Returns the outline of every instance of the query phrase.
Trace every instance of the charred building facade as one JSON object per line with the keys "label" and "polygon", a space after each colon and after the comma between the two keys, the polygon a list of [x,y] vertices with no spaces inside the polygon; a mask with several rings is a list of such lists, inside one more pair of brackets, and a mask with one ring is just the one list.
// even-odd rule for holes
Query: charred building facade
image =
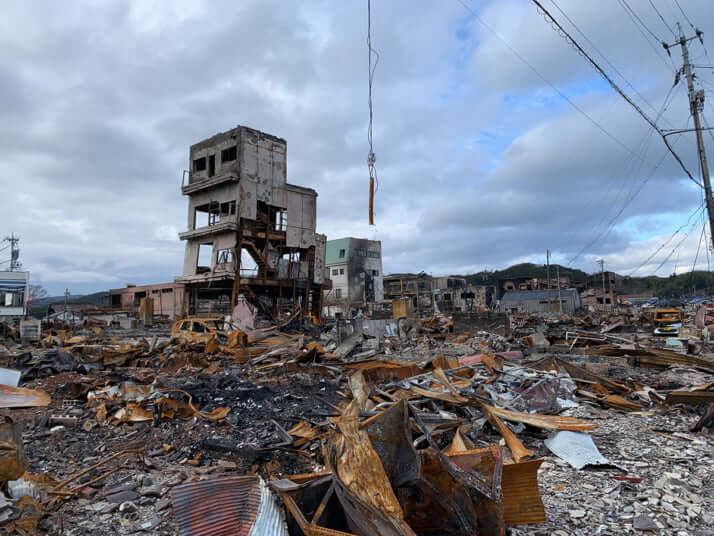
{"label": "charred building facade", "polygon": [[286,140],[243,126],[239,126],[191,146],[189,165],[182,182],[182,193],[189,197],[187,230],[179,235],[186,243],[183,275],[175,280],[185,285],[184,313],[189,314],[231,313],[240,293],[274,319],[299,307],[304,313],[311,312],[319,316],[325,273],[324,267],[326,236],[316,233],[316,206],[317,194],[316,190],[286,183]]}
{"label": "charred building facade", "polygon": [[331,316],[337,313],[347,314],[352,309],[361,308],[369,304],[381,303],[384,299],[384,290],[382,264],[381,242],[365,239],[347,237],[328,241],[326,251],[326,264],[332,284],[332,288],[325,296],[325,302],[327,313]]}

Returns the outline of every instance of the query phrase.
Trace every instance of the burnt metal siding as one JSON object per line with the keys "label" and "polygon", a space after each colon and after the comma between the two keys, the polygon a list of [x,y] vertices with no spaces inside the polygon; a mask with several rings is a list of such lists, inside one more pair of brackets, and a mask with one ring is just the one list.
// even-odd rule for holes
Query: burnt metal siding
{"label": "burnt metal siding", "polygon": [[[539,290],[537,291],[517,291],[507,292],[501,299],[499,310],[503,312],[511,312],[515,309],[519,312],[558,312],[558,290]],[[571,313],[578,309],[582,306],[579,294],[576,289],[561,289],[561,299],[563,302],[563,312]],[[549,298],[552,303],[548,303]]]}
{"label": "burnt metal siding", "polygon": [[172,502],[180,536],[287,536],[288,532],[280,510],[267,487],[260,477],[256,475],[225,477],[189,483],[174,488],[171,493]]}

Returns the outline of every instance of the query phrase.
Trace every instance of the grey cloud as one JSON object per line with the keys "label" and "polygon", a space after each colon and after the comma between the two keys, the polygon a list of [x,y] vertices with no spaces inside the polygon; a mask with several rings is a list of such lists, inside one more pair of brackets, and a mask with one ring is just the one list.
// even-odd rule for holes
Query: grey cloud
{"label": "grey cloud", "polygon": [[[0,155],[7,164],[0,172],[0,183],[8,199],[2,228],[22,234],[24,264],[55,293],[70,284],[78,292],[118,285],[171,280],[182,269],[183,244],[166,233],[185,226],[185,200],[178,189],[190,144],[241,122],[283,137],[288,140],[288,181],[318,189],[318,229],[330,236],[361,235],[383,240],[385,271],[426,270],[441,273],[500,266],[527,258],[539,258],[546,246],[564,255],[575,253],[597,233],[599,220],[613,214],[623,194],[655,165],[662,143],[654,139],[641,172],[627,174],[632,158],[562,100],[474,20],[458,3],[373,3],[373,40],[381,55],[375,78],[375,147],[380,184],[376,200],[377,229],[367,226],[367,176],[366,14],[361,3],[222,2],[78,4],[8,2],[5,21],[0,21]],[[510,43],[589,114],[637,152],[647,127],[524,1],[491,2],[483,6],[470,2]],[[651,51],[617,4],[563,2],[558,3],[655,107],[659,107],[672,81],[672,74]],[[674,163],[667,159],[620,220],[686,214],[699,200]],[[639,239],[619,226],[589,253],[619,255],[621,265],[632,262]],[[664,118],[680,127],[686,115],[687,100],[680,91]],[[710,25],[714,7],[679,0],[698,20]],[[691,138],[678,144],[691,170],[697,167]],[[633,6],[655,27],[657,23],[646,4]]]}

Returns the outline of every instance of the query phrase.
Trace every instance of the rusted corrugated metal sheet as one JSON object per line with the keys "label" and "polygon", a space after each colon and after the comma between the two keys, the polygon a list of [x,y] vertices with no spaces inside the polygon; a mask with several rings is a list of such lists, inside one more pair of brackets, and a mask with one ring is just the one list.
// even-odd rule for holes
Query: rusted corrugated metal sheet
{"label": "rusted corrugated metal sheet", "polygon": [[181,536],[287,536],[288,532],[280,510],[267,487],[260,477],[256,475],[226,477],[189,483],[174,488],[171,493],[174,512]]}
{"label": "rusted corrugated metal sheet", "polygon": [[539,491],[537,479],[538,469],[543,459],[535,460],[512,464],[503,465],[502,486],[504,498],[504,520],[507,525],[515,525],[535,523],[542,523],[546,521],[545,508]]}

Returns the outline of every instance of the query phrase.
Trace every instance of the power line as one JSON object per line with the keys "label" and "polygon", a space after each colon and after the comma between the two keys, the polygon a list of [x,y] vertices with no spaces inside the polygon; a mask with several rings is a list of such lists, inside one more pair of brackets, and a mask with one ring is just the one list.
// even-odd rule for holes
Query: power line
{"label": "power line", "polygon": [[[610,221],[606,230],[601,233],[594,239],[581,248],[576,255],[569,260],[568,265],[571,265],[576,260],[588,249],[601,240],[607,238],[614,227],[618,218],[635,198],[654,175],[657,170],[662,164],[666,158],[667,154],[666,151],[648,176],[644,177],[636,190],[631,189],[623,204],[615,215]],[[675,141],[675,144],[681,138],[682,134],[680,133]]]}
{"label": "power line", "polygon": [[696,225],[696,221],[686,233],[680,241],[665,258],[660,264],[654,271],[653,273],[657,273],[669,260],[674,253],[678,250],[694,229]]}
{"label": "power line", "polygon": [[610,85],[616,91],[641,115],[650,126],[658,132],[670,152],[675,158],[682,169],[693,182],[699,186],[703,185],[695,179],[686,167],[679,156],[675,153],[668,141],[661,130],[656,124],[607,74],[582,48],[568,32],[560,24],[542,5],[538,0],[531,0],[543,13],[563,34],[568,43],[576,49],[600,74]]}
{"label": "power line", "polygon": [[649,0],[649,3],[657,14],[662,22],[665,26],[672,34],[675,38],[677,36],[676,35],[674,31],[669,25],[653,2],[653,0]]}
{"label": "power line", "polygon": [[691,21],[682,8],[678,0],[674,0],[674,2],[682,14],[689,25],[694,29],[696,29],[695,28]]}
{"label": "power line", "polygon": [[669,70],[677,71],[673,64],[667,62],[667,60],[660,50],[655,46],[644,32],[640,26],[640,24],[653,36],[657,44],[661,43],[662,40],[651,31],[629,5],[625,0],[618,0],[618,2],[642,36],[655,53]]}
{"label": "power line", "polygon": [[701,246],[702,240],[705,234],[705,228],[706,228],[705,224],[702,224],[702,231],[699,240],[697,249],[691,271],[689,281],[689,286],[691,286],[693,281],[694,273],[696,266]]}
{"label": "power line", "polygon": [[690,225],[691,219],[697,215],[703,209],[704,205],[700,203],[699,207],[692,212],[686,222],[673,232],[668,239],[664,242],[643,262],[636,268],[629,273],[627,277],[630,277],[639,270],[646,265],[665,247],[673,240],[675,236],[681,232],[684,228]]}
{"label": "power line", "polygon": [[[622,181],[612,203],[608,204],[610,209],[615,208],[619,202],[620,195],[623,193],[625,186],[629,177],[639,173],[642,167],[643,161],[642,160],[636,170],[634,168],[623,175]],[[681,86],[677,85],[671,87],[666,96],[658,113],[656,120],[663,114],[671,103],[670,97],[674,97],[673,92],[675,88],[680,88]],[[643,139],[640,146],[645,156],[648,152],[654,131],[650,128],[647,134]],[[593,229],[594,234],[606,222],[609,215],[609,209]],[[608,197],[615,183],[610,183],[604,193],[598,199],[598,204]],[[588,205],[582,209],[587,210],[595,201],[595,197],[591,197]],[[632,189],[630,191],[623,200],[623,203],[631,193]],[[630,160],[625,167],[629,167],[632,162]],[[583,221],[589,221],[589,217],[587,219]]]}
{"label": "power line", "polygon": [[620,76],[627,86],[631,88],[634,93],[637,94],[654,112],[658,112],[654,107],[627,79],[609,60],[576,24],[561,8],[556,2],[555,0],[550,0],[556,8],[573,26],[577,31],[590,45],[616,73]]}
{"label": "power line", "polygon": [[615,136],[608,131],[592,117],[568,97],[542,74],[518,52],[498,33],[481,19],[477,13],[468,5],[462,0],[457,0],[463,7],[473,15],[478,22],[498,39],[524,64],[549,86],[564,100],[593,124],[602,132],[626,151],[636,156],[641,159],[639,155]]}

